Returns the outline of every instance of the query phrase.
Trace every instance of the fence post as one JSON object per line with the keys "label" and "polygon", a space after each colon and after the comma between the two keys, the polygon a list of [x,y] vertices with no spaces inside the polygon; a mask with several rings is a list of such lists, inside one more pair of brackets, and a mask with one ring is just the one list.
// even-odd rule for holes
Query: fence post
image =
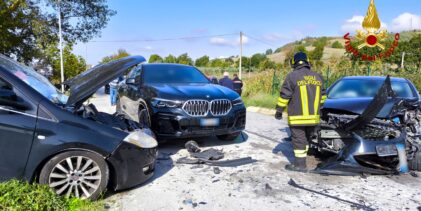
{"label": "fence post", "polygon": [[329,88],[328,87],[329,81],[330,70],[330,67],[328,66],[326,73],[326,78],[325,89]]}

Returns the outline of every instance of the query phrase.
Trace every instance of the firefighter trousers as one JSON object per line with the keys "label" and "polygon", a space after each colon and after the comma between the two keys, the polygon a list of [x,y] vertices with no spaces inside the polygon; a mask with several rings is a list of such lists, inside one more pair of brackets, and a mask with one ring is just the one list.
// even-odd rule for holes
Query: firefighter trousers
{"label": "firefighter trousers", "polygon": [[290,126],[291,136],[292,143],[294,152],[295,158],[306,158],[309,147],[309,145],[310,141],[315,129],[315,126]]}

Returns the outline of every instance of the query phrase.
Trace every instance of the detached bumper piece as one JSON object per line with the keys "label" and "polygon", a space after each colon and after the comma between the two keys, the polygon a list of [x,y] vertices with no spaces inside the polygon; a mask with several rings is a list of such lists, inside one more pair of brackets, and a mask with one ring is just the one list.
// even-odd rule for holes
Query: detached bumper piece
{"label": "detached bumper piece", "polygon": [[[347,146],[342,149],[336,156],[331,158],[326,162],[321,165],[314,170],[313,173],[332,175],[345,175],[349,176],[365,174],[373,174],[377,175],[392,174],[398,174],[403,169],[407,168],[406,163],[406,156],[401,157],[401,153],[398,152],[398,149],[405,146],[406,133],[403,131],[399,137],[391,140],[366,140],[353,132],[353,139],[351,139]],[[405,158],[404,162],[401,161]]]}
{"label": "detached bumper piece", "polygon": [[[208,117],[192,117],[180,115],[167,114],[163,113],[159,113],[154,116],[154,125],[153,126],[159,137],[180,138],[185,138],[205,136],[212,135],[223,135],[237,132],[241,131],[245,129],[246,121],[246,110],[236,110],[238,111],[233,111],[229,114],[225,116],[217,117],[210,116]],[[206,118],[214,119],[218,119],[219,123],[217,126],[201,126],[201,119],[208,119]]]}
{"label": "detached bumper piece", "polygon": [[106,160],[111,163],[114,168],[109,170],[112,172],[110,180],[115,191],[120,190],[128,189],[143,183],[153,176],[157,154],[157,148],[144,149],[128,143],[122,141],[121,145],[113,152],[113,154]]}

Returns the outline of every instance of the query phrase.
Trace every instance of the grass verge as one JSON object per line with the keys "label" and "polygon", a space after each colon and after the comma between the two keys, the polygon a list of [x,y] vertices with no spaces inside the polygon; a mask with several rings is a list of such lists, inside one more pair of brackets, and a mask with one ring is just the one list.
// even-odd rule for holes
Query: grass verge
{"label": "grass verge", "polygon": [[264,108],[275,109],[275,108],[277,101],[277,96],[266,93],[259,92],[259,93],[246,96],[242,97],[243,100],[246,106],[246,107],[253,106],[262,107]]}
{"label": "grass verge", "polygon": [[59,196],[54,193],[49,187],[45,185],[35,184],[31,184],[27,182],[23,182],[16,180],[11,180],[7,182],[0,183],[0,210],[72,210],[104,210],[104,206],[102,202],[93,202],[88,200],[84,200],[72,197],[68,198]]}

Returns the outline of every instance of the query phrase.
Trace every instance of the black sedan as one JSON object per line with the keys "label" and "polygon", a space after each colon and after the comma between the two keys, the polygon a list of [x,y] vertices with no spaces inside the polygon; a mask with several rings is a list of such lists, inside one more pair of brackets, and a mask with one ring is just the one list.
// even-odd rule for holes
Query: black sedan
{"label": "black sedan", "polygon": [[421,106],[420,95],[412,82],[407,79],[400,78],[359,76],[343,77],[336,82],[327,90],[328,97],[321,110],[321,124],[317,135],[317,139],[313,139],[311,148],[315,149],[326,156],[334,156],[316,169],[319,173],[326,174],[358,175],[362,173],[375,174],[393,174],[401,172],[408,172],[408,169],[421,170]]}
{"label": "black sedan", "polygon": [[144,182],[153,175],[157,149],[157,143],[152,134],[138,127],[136,123],[120,116],[98,112],[94,105],[83,104],[96,90],[108,83],[129,68],[145,60],[143,57],[129,57],[93,68],[65,83],[70,87],[70,95],[66,96],[57,90],[49,81],[32,69],[16,62],[0,54],[0,181],[4,181],[14,178],[48,184],[57,194],[85,198],[96,199],[108,186],[116,190],[126,189]]}
{"label": "black sedan", "polygon": [[[377,93],[377,92],[384,82],[385,77],[377,76],[349,76],[341,79],[336,82],[327,90],[328,94],[328,98],[323,107],[322,111],[336,110],[340,110],[355,114],[361,114],[367,107]],[[394,92],[398,98],[420,100],[419,94],[413,83],[407,79],[401,78],[391,78],[391,85]],[[380,112],[379,115],[386,115],[386,110],[391,108],[392,104],[390,99],[385,108],[384,112]]]}
{"label": "black sedan", "polygon": [[156,133],[159,138],[164,139],[202,137],[215,135],[222,140],[234,140],[245,129],[246,119],[246,110],[241,98],[236,92],[228,88],[218,85],[212,84],[206,76],[195,67],[175,64],[140,64],[130,72],[127,77],[126,82],[121,85],[118,90],[117,111],[124,114],[142,125],[148,126]]}

